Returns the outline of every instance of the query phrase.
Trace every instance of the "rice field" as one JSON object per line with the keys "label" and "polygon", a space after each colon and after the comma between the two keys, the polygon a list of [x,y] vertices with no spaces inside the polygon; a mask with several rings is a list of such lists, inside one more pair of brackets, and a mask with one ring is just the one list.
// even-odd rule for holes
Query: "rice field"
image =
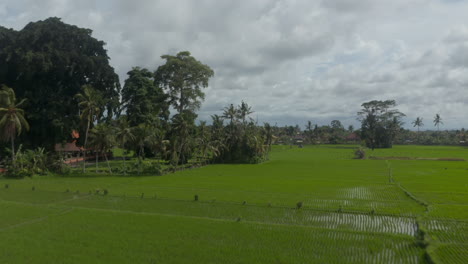
{"label": "rice field", "polygon": [[286,146],[275,146],[270,161],[256,165],[213,165],[162,176],[110,176],[105,174],[88,177],[78,174],[65,177],[52,176],[29,178],[20,180],[0,179],[0,233],[1,263],[270,263],[465,263],[468,256],[468,148],[448,147],[396,146],[392,149],[367,151],[372,158],[364,160],[353,160],[353,146],[306,146],[302,149]]}

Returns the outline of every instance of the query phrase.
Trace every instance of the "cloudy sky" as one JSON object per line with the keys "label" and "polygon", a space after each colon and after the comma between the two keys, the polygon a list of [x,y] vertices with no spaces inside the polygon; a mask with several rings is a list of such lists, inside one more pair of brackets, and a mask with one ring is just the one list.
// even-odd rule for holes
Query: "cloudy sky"
{"label": "cloudy sky", "polygon": [[64,22],[92,29],[94,37],[106,42],[112,65],[120,76],[122,84],[132,66],[141,66],[153,70],[162,63],[160,56],[164,54],[174,54],[182,50],[189,50],[194,57],[213,68],[215,75],[206,91],[206,99],[199,113],[201,119],[209,119],[209,115],[221,112],[222,108],[231,103],[238,104],[242,99],[253,106],[255,120],[281,125],[298,124],[303,127],[307,120],[323,125],[337,118],[345,125],[357,125],[356,114],[362,103],[371,100],[395,99],[399,109],[406,114],[406,128],[418,116],[423,117],[426,129],[434,129],[432,121],[435,114],[439,112],[447,128],[468,128],[468,1],[456,0],[245,0],[137,0],[79,0],[1,0],[0,5],[0,25],[18,30],[31,21],[42,20],[51,16],[61,17]]}

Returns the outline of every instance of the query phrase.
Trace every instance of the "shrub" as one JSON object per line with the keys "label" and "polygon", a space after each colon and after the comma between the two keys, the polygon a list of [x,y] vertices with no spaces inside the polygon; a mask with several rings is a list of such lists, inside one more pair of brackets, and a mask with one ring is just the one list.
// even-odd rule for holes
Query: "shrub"
{"label": "shrub", "polygon": [[354,151],[354,158],[357,159],[365,159],[366,157],[366,152],[364,148],[360,147]]}
{"label": "shrub", "polygon": [[199,196],[197,195],[194,196],[194,201],[198,201],[199,200]]}
{"label": "shrub", "polygon": [[126,168],[126,171],[123,166],[117,171],[123,174],[124,170],[126,173],[132,174],[136,174],[140,173],[140,174],[161,176],[163,174],[163,170],[160,163],[158,162],[151,161],[147,160],[139,160]]}
{"label": "shrub", "polygon": [[296,209],[301,209],[303,205],[303,202],[301,201],[296,204]]}

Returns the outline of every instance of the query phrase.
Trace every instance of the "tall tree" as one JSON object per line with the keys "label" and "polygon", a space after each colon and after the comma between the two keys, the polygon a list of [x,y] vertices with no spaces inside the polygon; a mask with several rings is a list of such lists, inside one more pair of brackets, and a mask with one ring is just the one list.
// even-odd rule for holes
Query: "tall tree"
{"label": "tall tree", "polygon": [[433,122],[435,127],[436,125],[437,127],[437,139],[439,142],[440,138],[440,125],[443,125],[442,119],[440,115],[437,113],[435,116]]}
{"label": "tall tree", "polygon": [[308,121],[306,127],[305,133],[307,137],[309,143],[313,143],[314,141],[314,136],[313,125],[311,121]]}
{"label": "tall tree", "polygon": [[207,156],[210,145],[211,140],[211,136],[209,132],[209,130],[206,124],[206,121],[200,121],[200,123],[198,127],[197,128],[197,136],[196,140],[199,157],[198,157],[200,165],[201,164],[205,164],[207,159]]}
{"label": "tall tree", "polygon": [[418,135],[418,139],[419,137],[420,131],[420,127],[424,126],[423,119],[423,118],[418,117],[412,122],[413,126],[413,127],[417,127]]}
{"label": "tall tree", "polygon": [[115,132],[113,127],[108,125],[104,123],[101,123],[92,128],[90,132],[90,140],[89,145],[94,149],[96,156],[96,171],[98,168],[98,164],[99,156],[104,156],[110,173],[113,173],[109,163],[108,159],[107,154],[112,148],[115,144],[115,135],[114,137]]}
{"label": "tall tree", "polygon": [[78,104],[81,110],[80,118],[86,125],[84,144],[83,161],[83,172],[85,172],[86,157],[87,145],[88,137],[91,124],[97,120],[101,114],[102,108],[104,101],[101,94],[92,87],[88,85],[82,86],[82,92],[75,95],[75,97],[78,101]]}
{"label": "tall tree", "polygon": [[343,141],[344,139],[344,134],[345,130],[343,125],[342,124],[339,120],[332,120],[330,124],[330,131],[329,142],[333,144],[337,144]]}
{"label": "tall tree", "polygon": [[210,148],[213,154],[213,158],[216,158],[220,156],[225,150],[225,144],[224,121],[222,117],[218,115],[214,114],[216,115],[211,115],[212,120],[211,131],[211,135]]}
{"label": "tall tree", "polygon": [[119,120],[118,119],[116,125],[115,130],[116,142],[120,148],[124,150],[123,166],[124,164],[124,175],[126,175],[127,168],[126,167],[127,146],[126,146],[128,142],[131,142],[135,140],[135,135],[133,134],[133,130],[130,126],[125,116],[121,116]]}
{"label": "tall tree", "polygon": [[128,77],[125,82],[122,92],[122,99],[123,109],[125,109],[128,121],[130,126],[136,126],[142,123],[149,122],[159,118],[163,120],[167,120],[169,115],[169,106],[167,102],[167,96],[160,87],[155,84],[153,73],[144,68],[135,67],[127,73]]}
{"label": "tall tree", "polygon": [[246,122],[246,119],[249,115],[253,113],[250,106],[248,106],[248,104],[243,101],[242,101],[240,106],[239,106],[237,111],[239,118],[245,126]]}
{"label": "tall tree", "polygon": [[191,146],[190,142],[193,142],[194,122],[197,116],[194,112],[199,109],[204,98],[204,94],[201,88],[207,88],[209,79],[215,74],[211,68],[192,57],[188,51],[181,51],[176,56],[168,55],[161,56],[166,61],[164,65],[159,66],[155,73],[155,83],[169,93],[169,101],[172,106],[177,112],[172,118],[171,138],[172,152],[172,163],[175,165],[187,162]]}
{"label": "tall tree", "polygon": [[173,166],[187,163],[192,153],[194,140],[193,135],[195,131],[195,127],[194,123],[196,118],[196,114],[190,111],[186,110],[181,114],[177,114],[172,118],[171,131],[171,139],[170,141],[172,145],[171,162]]}
{"label": "tall tree", "polygon": [[437,113],[435,116],[433,122],[435,127],[436,125],[439,132],[440,129],[439,126],[445,124],[442,121],[442,120],[441,116]]}
{"label": "tall tree", "polygon": [[24,111],[20,108],[27,99],[22,99],[18,104],[16,101],[16,96],[14,90],[6,86],[2,86],[2,88],[0,91],[0,134],[1,138],[5,141],[11,141],[12,163],[14,167],[16,166],[15,161],[15,138],[22,133],[23,129],[25,130],[29,130],[29,125],[24,116]]}
{"label": "tall tree", "polygon": [[203,64],[191,56],[190,52],[186,51],[181,51],[176,56],[168,55],[164,55],[160,58],[166,60],[165,65],[159,66],[155,73],[155,82],[169,92],[170,102],[176,111],[180,114],[185,110],[189,110],[193,112],[199,109],[202,100],[204,100],[204,94],[201,88],[207,88],[209,79],[214,75],[213,70],[207,65]]}
{"label": "tall tree", "polygon": [[361,137],[366,141],[366,145],[371,148],[387,148],[392,147],[394,139],[402,123],[401,120],[405,115],[396,109],[392,109],[396,106],[396,102],[393,100],[380,101],[374,100],[362,104],[362,110],[358,112],[358,120],[361,121]]}
{"label": "tall tree", "polygon": [[232,104],[229,105],[231,106],[225,107],[223,113],[222,118],[227,119],[230,121],[230,125],[232,125],[234,124],[236,119],[239,115],[238,113],[238,109]]}
{"label": "tall tree", "polygon": [[78,93],[83,85],[90,85],[102,93],[107,100],[105,106],[107,119],[117,114],[119,103],[119,94],[120,86],[118,76],[109,64],[109,58],[104,47],[105,43],[94,38],[90,29],[86,29],[64,23],[58,18],[49,18],[42,21],[28,23],[23,29],[17,31],[0,28],[0,82],[15,88],[16,95],[20,98],[26,98],[29,102],[24,108],[29,122],[34,129],[22,139],[25,145],[34,147],[39,146],[51,149],[55,143],[68,139],[70,132],[78,127],[79,121],[78,115],[79,109],[74,100],[74,95]]}
{"label": "tall tree", "polygon": [[264,123],[264,132],[265,144],[267,148],[266,155],[267,153],[266,159],[270,159],[269,158],[268,154],[270,150],[271,152],[271,146],[273,142],[273,131],[272,126],[268,123]]}

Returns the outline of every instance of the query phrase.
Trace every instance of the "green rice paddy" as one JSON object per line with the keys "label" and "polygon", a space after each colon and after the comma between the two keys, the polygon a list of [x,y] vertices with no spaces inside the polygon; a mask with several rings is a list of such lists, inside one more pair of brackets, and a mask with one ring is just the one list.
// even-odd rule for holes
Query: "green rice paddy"
{"label": "green rice paddy", "polygon": [[[327,146],[300,147],[274,146],[270,161],[257,165],[212,165],[161,176],[107,176],[103,174],[85,178],[81,173],[65,177],[50,176],[19,180],[0,179],[0,259],[2,263],[340,263],[466,263],[468,256],[468,149],[463,147],[450,147],[396,146],[392,149],[368,151],[370,158],[365,160],[353,160],[353,146]],[[295,209],[300,201],[302,208]]]}

